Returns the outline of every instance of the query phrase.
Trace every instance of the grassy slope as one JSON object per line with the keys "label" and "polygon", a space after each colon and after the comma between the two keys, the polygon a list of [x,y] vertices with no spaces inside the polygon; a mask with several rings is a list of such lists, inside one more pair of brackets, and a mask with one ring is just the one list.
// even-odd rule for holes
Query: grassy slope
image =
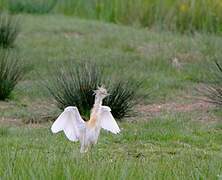
{"label": "grassy slope", "polygon": [[[148,31],[145,29],[138,29],[127,27],[101,23],[92,21],[87,21],[56,15],[37,16],[25,15],[21,15],[20,20],[22,24],[22,31],[17,41],[17,46],[21,56],[29,65],[31,70],[24,80],[17,87],[14,98],[16,102],[18,109],[28,106],[33,106],[32,102],[42,101],[48,99],[48,95],[38,83],[42,79],[49,78],[49,70],[53,71],[55,64],[65,64],[69,61],[77,62],[82,61],[93,61],[104,66],[108,76],[129,76],[144,79],[143,88],[140,92],[141,97],[149,91],[151,95],[149,99],[143,99],[147,102],[155,102],[176,101],[175,97],[193,93],[193,88],[200,82],[204,82],[207,78],[207,73],[208,61],[210,61],[215,57],[221,56],[221,47],[222,41],[221,37],[197,34],[191,37],[183,35],[167,33],[159,33]],[[174,57],[178,57],[183,66],[182,70],[178,71],[172,67],[171,61]],[[24,108],[21,117],[28,114]],[[16,113],[4,113],[8,115]],[[19,113],[15,115],[18,117]]]}
{"label": "grassy slope", "polygon": [[[167,33],[159,33],[107,24],[90,21],[86,21],[60,16],[20,16],[23,23],[22,32],[17,42],[20,51],[23,58],[29,63],[33,65],[34,70],[37,70],[45,78],[48,74],[48,70],[54,63],[65,63],[68,61],[93,61],[104,64],[109,76],[114,74],[119,75],[133,76],[135,75],[139,78],[145,78],[144,85],[145,88],[151,88],[157,90],[153,94],[153,100],[156,101],[168,99],[175,95],[175,91],[178,95],[185,89],[196,82],[200,82],[204,80],[206,71],[205,67],[201,65],[215,56],[221,55],[220,47],[221,49],[222,39],[219,37],[210,37],[207,35],[197,35],[193,37],[184,36]],[[183,69],[179,72],[172,68],[171,61],[176,55],[184,65]],[[26,79],[29,80],[39,80],[39,76],[35,74],[30,73]],[[37,92],[36,96],[40,95]],[[38,92],[40,90],[35,88]]]}
{"label": "grassy slope", "polygon": [[[42,78],[49,78],[49,68],[53,71],[53,66],[57,63],[65,64],[69,61],[93,61],[103,64],[108,76],[132,76],[145,79],[143,87],[140,93],[141,97],[148,90],[152,92],[152,97],[144,102],[187,101],[183,98],[178,100],[178,96],[191,95],[196,92],[192,89],[206,80],[208,63],[216,56],[221,56],[222,39],[220,37],[198,34],[191,37],[183,35],[167,33],[157,33],[145,30],[90,21],[85,21],[57,15],[37,16],[21,15],[22,31],[16,44],[21,57],[29,64],[31,70],[17,87],[13,100],[0,106],[0,117],[19,118],[31,118],[35,116],[39,117],[52,102],[38,83]],[[119,136],[103,133],[98,145],[92,153],[94,155],[79,156],[78,145],[68,142],[63,135],[52,136],[48,128],[33,129],[25,128],[0,128],[0,177],[11,178],[19,176],[23,179],[37,178],[42,179],[47,177],[55,179],[61,177],[83,179],[87,178],[122,179],[126,178],[133,179],[154,178],[167,179],[208,178],[217,179],[217,175],[222,173],[221,155],[221,138],[222,132],[221,123],[205,124],[194,122],[196,115],[189,113],[164,114],[147,122],[127,123],[120,123],[123,132]],[[182,68],[179,72],[172,67],[171,61],[176,55],[183,64]]]}

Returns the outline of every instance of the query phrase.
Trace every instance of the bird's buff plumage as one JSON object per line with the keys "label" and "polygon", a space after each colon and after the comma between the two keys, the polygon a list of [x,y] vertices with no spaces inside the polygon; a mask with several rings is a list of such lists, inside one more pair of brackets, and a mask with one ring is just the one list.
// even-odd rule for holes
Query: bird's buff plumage
{"label": "bird's buff plumage", "polygon": [[111,109],[107,106],[102,106],[102,102],[105,97],[109,95],[104,87],[99,87],[98,89],[94,91],[95,93],[95,102],[93,107],[91,111],[90,120],[86,122],[82,119],[77,108],[78,107],[70,106],[65,108],[65,109],[52,125],[51,129],[53,133],[58,133],[56,132],[64,131],[65,134],[67,138],[71,141],[80,141],[81,147],[80,152],[87,152],[90,146],[96,144],[100,133],[101,128],[102,128],[116,134],[120,132],[120,130],[116,122],[111,113]]}

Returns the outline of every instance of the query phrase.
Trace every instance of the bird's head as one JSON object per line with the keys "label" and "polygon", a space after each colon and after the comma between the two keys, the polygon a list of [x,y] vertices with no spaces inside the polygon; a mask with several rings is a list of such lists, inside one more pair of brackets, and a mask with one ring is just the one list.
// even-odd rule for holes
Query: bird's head
{"label": "bird's head", "polygon": [[100,86],[102,87],[98,87],[97,90],[94,90],[95,96],[98,98],[104,99],[106,97],[110,95],[107,91],[104,86]]}

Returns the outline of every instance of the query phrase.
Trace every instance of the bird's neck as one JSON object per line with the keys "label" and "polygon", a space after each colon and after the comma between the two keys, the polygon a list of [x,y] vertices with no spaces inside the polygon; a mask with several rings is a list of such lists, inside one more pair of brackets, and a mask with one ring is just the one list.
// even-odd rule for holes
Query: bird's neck
{"label": "bird's neck", "polygon": [[98,114],[100,109],[102,105],[102,102],[103,98],[99,97],[95,97],[95,100],[92,111],[91,110],[90,120],[88,121],[88,125],[91,127],[95,127],[97,123]]}
{"label": "bird's neck", "polygon": [[93,107],[94,108],[98,108],[102,106],[102,102],[103,98],[99,97],[95,97],[95,101]]}

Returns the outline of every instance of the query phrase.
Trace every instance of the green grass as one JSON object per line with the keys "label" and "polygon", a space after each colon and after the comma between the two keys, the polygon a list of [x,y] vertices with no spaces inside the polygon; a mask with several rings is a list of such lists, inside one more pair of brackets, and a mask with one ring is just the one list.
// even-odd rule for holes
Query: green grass
{"label": "green grass", "polygon": [[0,47],[3,48],[12,48],[14,46],[14,42],[16,39],[19,33],[19,25],[16,19],[15,19],[11,16],[10,15],[0,14]]}
{"label": "green grass", "polygon": [[9,98],[10,98],[11,94],[15,87],[18,83],[23,77],[25,73],[25,68],[22,62],[16,55],[5,49],[0,49],[0,100],[5,100]]}
{"label": "green grass", "polygon": [[156,27],[157,29],[164,30],[164,29],[182,32],[192,32],[197,30],[201,31],[216,32],[221,32],[221,22],[222,18],[220,12],[222,8],[222,5],[220,1],[213,1],[213,2],[209,0],[195,1],[190,0],[186,1],[174,0],[164,0],[166,1],[158,0],[124,0],[120,1],[114,0],[109,1],[107,0],[99,0],[95,1],[85,0],[80,0],[74,1],[70,0],[66,0],[61,2],[57,4],[57,11],[61,11],[66,14],[70,15],[70,14],[86,18],[91,18],[103,20],[110,22],[145,26],[152,27]]}
{"label": "green grass", "polygon": [[[186,96],[196,96],[195,88],[209,81],[209,66],[213,65],[213,59],[222,57],[222,38],[216,35],[202,34],[185,35],[169,32],[156,32],[145,29],[117,25],[93,21],[82,20],[61,15],[34,15],[20,14],[21,23],[21,31],[16,42],[17,51],[19,55],[28,66],[29,71],[16,87],[9,102],[0,102],[0,120],[7,119],[16,121],[20,119],[29,122],[39,122],[44,121],[44,117],[50,115],[52,120],[59,114],[59,110],[55,107],[54,102],[41,83],[43,79],[50,79],[50,74],[57,71],[54,68],[61,64],[65,66],[79,62],[95,62],[104,67],[104,72],[112,78],[129,77],[134,81],[138,79],[143,79],[143,84],[136,98],[141,98],[141,103],[166,103],[171,102],[184,103],[194,101]],[[133,117],[138,121],[134,122],[123,121],[119,124],[122,130],[121,135],[114,135],[103,132],[96,147],[89,153],[85,155],[79,155],[79,144],[72,143],[66,140],[63,134],[51,135],[49,123],[43,128],[34,128],[10,126],[5,127],[1,125],[0,132],[0,179],[144,179],[220,179],[222,172],[221,151],[222,145],[221,110],[209,109],[209,113],[216,115],[218,122],[211,120],[203,122],[198,121],[199,117],[203,117],[201,110],[183,113],[163,113],[156,117]],[[179,70],[172,66],[172,60],[177,57],[182,66]],[[148,91],[150,96],[146,97]]]}
{"label": "green grass", "polygon": [[[38,106],[39,102],[51,104],[52,100],[40,82],[45,79],[50,79],[50,75],[59,64],[66,66],[71,60],[73,64],[80,62],[95,62],[104,66],[105,73],[109,76],[118,79],[119,75],[124,78],[130,77],[133,80],[142,79],[143,83],[137,97],[142,99],[142,103],[159,103],[169,101],[177,101],[177,97],[183,97],[189,95],[195,94],[194,88],[200,83],[208,82],[209,76],[209,67],[212,63],[215,57],[221,57],[221,52],[222,39],[220,36],[203,34],[198,34],[191,36],[166,32],[158,33],[141,29],[102,23],[94,21],[88,21],[57,15],[43,15],[39,16],[25,15],[20,15],[22,30],[16,42],[17,51],[23,59],[25,64],[28,64],[29,71],[23,80],[18,85],[13,93],[14,100],[16,104],[13,109],[9,109],[0,112],[0,116],[22,118],[26,115],[30,116],[34,112],[29,110],[29,107]],[[176,56],[182,64],[182,68],[178,70],[173,67],[171,61]],[[149,92],[149,98],[144,97]]]}
{"label": "green grass", "polygon": [[63,134],[52,135],[49,128],[20,128],[12,127],[7,129],[3,128],[0,129],[0,176],[4,179],[101,179],[196,179],[218,179],[222,172],[222,163],[220,159],[222,158],[221,148],[222,140],[221,138],[222,132],[221,126],[214,124],[209,125],[193,122],[190,115],[180,114],[170,115],[165,113],[165,115],[151,120],[147,122],[129,123],[120,123],[122,131],[120,135],[113,135],[109,133],[103,132],[100,137],[99,142],[92,151],[87,154],[79,155],[79,144],[67,141]]}
{"label": "green grass", "polygon": [[111,95],[104,99],[103,104],[111,108],[113,117],[117,119],[121,119],[128,116],[131,114],[132,108],[136,103],[134,102],[137,100],[135,97],[138,90],[142,81],[142,80],[135,82],[131,81],[131,79],[127,79],[121,78],[117,79],[113,79],[105,73],[103,73],[103,66],[100,64],[96,64],[88,63],[84,62],[83,64],[72,63],[65,67],[60,66],[56,67],[57,71],[52,73],[50,79],[43,81],[44,85],[47,87],[48,91],[56,102],[58,108],[63,109],[69,106],[76,106],[78,109],[81,115],[87,119],[89,119],[91,110],[93,106],[95,99],[95,91],[99,86],[104,86]]}
{"label": "green grass", "polygon": [[39,14],[43,14],[48,13],[53,9],[57,2],[57,0],[51,0],[53,1],[47,0],[48,1],[35,0],[29,1],[31,0],[9,0],[8,3],[8,9],[10,13],[28,13]]}
{"label": "green grass", "polygon": [[51,12],[80,17],[90,19],[94,19],[121,24],[126,24],[136,26],[148,27],[152,29],[176,31],[181,33],[187,32],[192,33],[196,31],[221,33],[222,29],[221,22],[222,24],[222,15],[221,17],[222,4],[220,0],[204,0],[198,1],[188,0],[184,1],[178,0],[123,0],[120,1],[116,0],[74,0],[62,0],[64,1],[50,0],[45,1],[39,0],[11,0],[8,2],[5,0],[0,0],[0,8],[8,10],[13,13],[25,12],[26,13],[47,13]]}
{"label": "green grass", "polygon": [[[23,21],[23,30],[17,42],[21,54],[24,58],[24,60],[33,66],[34,70],[38,71],[42,77],[49,75],[48,69],[53,70],[55,64],[65,64],[69,61],[77,62],[82,61],[96,62],[105,66],[105,71],[114,77],[123,76],[130,76],[144,79],[144,88],[151,88],[155,90],[153,96],[154,100],[168,99],[175,95],[175,90],[178,94],[185,89],[199,82],[205,82],[207,75],[209,62],[215,57],[221,57],[221,50],[222,38],[218,36],[199,34],[192,36],[188,36],[170,33],[157,33],[143,29],[138,29],[127,27],[101,23],[97,22],[80,20],[69,17],[54,15],[48,16],[20,16]],[[178,57],[180,62],[184,64],[181,72],[174,69],[171,62],[174,57]],[[34,86],[33,81],[40,79],[38,74],[31,73],[26,77]],[[30,84],[26,81],[23,86]],[[33,91],[29,90],[28,95]],[[39,91],[38,87],[36,90]]]}

